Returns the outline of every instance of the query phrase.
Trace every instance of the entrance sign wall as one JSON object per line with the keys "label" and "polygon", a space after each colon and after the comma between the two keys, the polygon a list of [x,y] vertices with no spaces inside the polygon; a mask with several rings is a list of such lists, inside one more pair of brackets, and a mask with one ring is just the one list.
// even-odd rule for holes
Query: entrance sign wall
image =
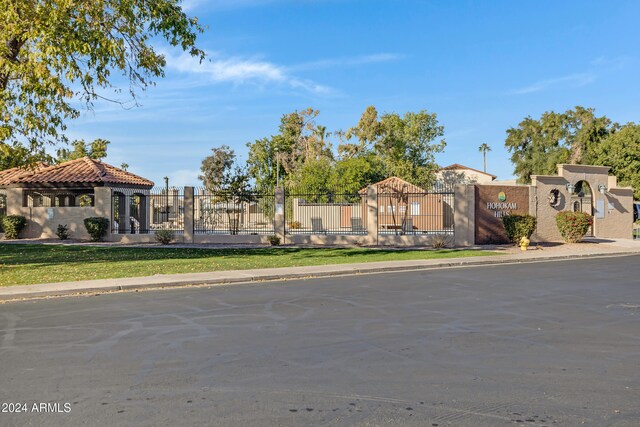
{"label": "entrance sign wall", "polygon": [[632,238],[633,228],[633,188],[618,187],[616,177],[608,175],[609,167],[601,166],[559,164],[557,176],[532,176],[532,185],[521,185],[507,186],[496,184],[456,186],[455,209],[455,244],[461,246],[476,244],[508,243],[502,222],[501,217],[507,214],[529,214],[537,218],[537,227],[532,237],[532,241],[545,242],[559,242],[563,240],[557,229],[555,217],[559,212],[579,210],[592,214],[594,222],[591,233],[596,238]]}

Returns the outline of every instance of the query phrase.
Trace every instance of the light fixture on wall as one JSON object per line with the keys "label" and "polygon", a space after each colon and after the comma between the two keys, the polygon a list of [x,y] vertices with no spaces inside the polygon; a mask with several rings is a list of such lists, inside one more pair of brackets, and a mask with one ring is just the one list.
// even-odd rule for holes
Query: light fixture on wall
{"label": "light fixture on wall", "polygon": [[566,184],[567,191],[571,194],[574,192],[575,188],[575,186],[573,184],[569,183]]}
{"label": "light fixture on wall", "polygon": [[604,195],[608,190],[608,189],[604,184],[603,186],[602,184],[598,186],[598,191],[602,194]]}

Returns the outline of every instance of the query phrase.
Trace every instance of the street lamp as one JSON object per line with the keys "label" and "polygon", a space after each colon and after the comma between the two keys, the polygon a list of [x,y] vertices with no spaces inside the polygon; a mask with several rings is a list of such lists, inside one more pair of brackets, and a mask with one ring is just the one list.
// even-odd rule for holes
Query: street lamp
{"label": "street lamp", "polygon": [[566,184],[567,191],[571,194],[573,194],[574,190],[575,190],[575,186],[573,184],[569,183]]}

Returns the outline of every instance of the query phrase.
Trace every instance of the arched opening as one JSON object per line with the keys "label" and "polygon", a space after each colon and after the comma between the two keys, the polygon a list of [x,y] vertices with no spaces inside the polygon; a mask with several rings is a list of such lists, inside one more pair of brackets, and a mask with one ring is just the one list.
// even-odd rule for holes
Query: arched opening
{"label": "arched opening", "polygon": [[131,233],[137,234],[144,233],[148,233],[146,222],[146,196],[139,193],[134,193],[130,198],[130,227]]}
{"label": "arched opening", "polygon": [[112,199],[112,232],[119,234],[125,234],[127,231],[125,204],[125,195],[120,192],[114,192]]}
{"label": "arched opening", "polygon": [[[575,183],[574,191],[571,197],[571,205],[573,212],[583,212],[593,216],[594,210],[594,199],[591,187],[586,181],[582,180]],[[593,226],[591,226],[586,235],[588,237],[593,237]]]}

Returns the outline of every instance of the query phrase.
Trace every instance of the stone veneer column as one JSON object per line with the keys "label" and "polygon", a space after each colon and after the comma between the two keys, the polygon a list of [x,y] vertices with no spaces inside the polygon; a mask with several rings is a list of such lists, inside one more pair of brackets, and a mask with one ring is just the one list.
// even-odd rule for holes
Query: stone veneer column
{"label": "stone veneer column", "polygon": [[193,243],[194,239],[194,187],[186,186],[184,189],[184,218],[183,224],[184,228],[183,233],[183,239],[184,243]]}
{"label": "stone veneer column", "polygon": [[275,202],[274,227],[274,231],[276,236],[280,237],[282,244],[286,243],[285,228],[285,214],[285,196],[283,188],[275,188],[275,197],[274,204]]}
{"label": "stone veneer column", "polygon": [[367,210],[367,243],[373,245],[378,245],[378,198],[377,191],[376,187],[372,186],[368,186],[367,189],[366,208]]}

